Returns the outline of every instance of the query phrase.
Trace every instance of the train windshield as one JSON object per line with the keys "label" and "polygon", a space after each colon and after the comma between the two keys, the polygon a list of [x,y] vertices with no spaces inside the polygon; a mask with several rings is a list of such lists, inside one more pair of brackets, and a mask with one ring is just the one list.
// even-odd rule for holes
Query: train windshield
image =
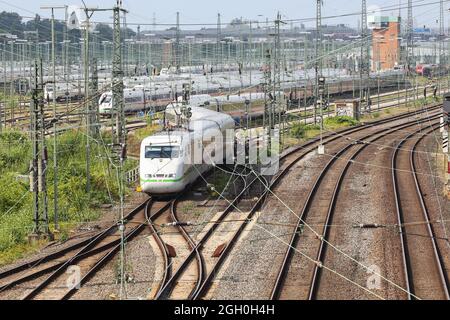
{"label": "train windshield", "polygon": [[145,158],[151,158],[149,159],[160,158],[178,158],[179,156],[180,150],[179,146],[146,146],[145,151]]}

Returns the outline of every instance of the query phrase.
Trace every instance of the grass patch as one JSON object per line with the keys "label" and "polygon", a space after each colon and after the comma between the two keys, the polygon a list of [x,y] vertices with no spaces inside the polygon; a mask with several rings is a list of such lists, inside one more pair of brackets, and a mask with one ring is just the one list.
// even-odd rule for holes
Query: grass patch
{"label": "grass patch", "polygon": [[150,124],[143,128],[138,129],[133,132],[129,135],[127,143],[128,152],[129,154],[134,156],[139,157],[140,151],[140,146],[143,139],[161,130],[161,126],[153,124]]}
{"label": "grass patch", "polygon": [[200,207],[199,209],[195,203],[196,202],[190,201],[184,201],[180,206],[180,211],[189,213],[189,214],[194,216],[197,217],[201,215],[203,211]]}
{"label": "grass patch", "polygon": [[[214,190],[209,189],[212,196],[217,196],[227,190],[225,190],[230,179],[230,175],[226,173],[221,170],[214,169],[212,169],[216,171],[212,171],[210,177],[208,178],[210,186],[214,186]],[[232,182],[228,187],[228,189],[232,188]]]}
{"label": "grass patch", "polygon": [[[85,136],[82,132],[74,131],[68,131],[58,137],[58,202],[61,231],[58,235],[60,240],[66,238],[72,228],[78,224],[98,218],[102,204],[118,201],[118,185],[115,169],[108,169],[109,161],[103,145],[95,143],[91,145],[91,192],[86,193],[86,155]],[[0,256],[0,265],[11,262],[27,253],[37,249],[28,245],[27,236],[32,231],[33,225],[32,194],[29,190],[28,178],[31,156],[31,144],[29,138],[26,134],[15,131],[5,131],[0,134]],[[53,179],[54,175],[53,166],[53,144],[48,143],[49,162],[47,168],[48,204],[50,222],[54,220],[53,203],[54,196]],[[137,162],[133,160],[127,160],[125,164],[125,171],[136,166]],[[105,135],[104,140],[106,144],[111,140]]]}
{"label": "grass patch", "polygon": [[310,124],[306,124],[298,122],[292,125],[289,132],[291,137],[298,139],[302,139],[307,138],[310,134],[311,136],[311,132],[320,131],[320,126],[318,125]]}
{"label": "grass patch", "polygon": [[335,117],[329,117],[324,120],[324,126],[325,130],[334,130],[346,127],[354,126],[358,124],[358,121],[348,116],[337,116]]}

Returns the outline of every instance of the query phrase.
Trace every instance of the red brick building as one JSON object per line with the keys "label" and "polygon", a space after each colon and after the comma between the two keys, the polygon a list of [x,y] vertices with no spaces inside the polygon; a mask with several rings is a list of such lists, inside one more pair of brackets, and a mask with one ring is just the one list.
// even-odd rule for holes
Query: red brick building
{"label": "red brick building", "polygon": [[399,64],[400,56],[400,24],[399,17],[385,16],[369,16],[368,19],[369,27],[372,31],[372,63],[371,67],[372,71],[392,69]]}

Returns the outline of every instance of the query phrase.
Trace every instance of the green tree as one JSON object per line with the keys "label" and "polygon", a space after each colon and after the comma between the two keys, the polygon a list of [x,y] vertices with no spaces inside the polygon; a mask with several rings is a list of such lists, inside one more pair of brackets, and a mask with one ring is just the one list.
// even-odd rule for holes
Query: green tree
{"label": "green tree", "polygon": [[10,33],[15,35],[21,38],[23,37],[24,26],[22,23],[22,19],[20,15],[16,13],[8,12],[4,11],[0,13],[0,30],[4,33]]}

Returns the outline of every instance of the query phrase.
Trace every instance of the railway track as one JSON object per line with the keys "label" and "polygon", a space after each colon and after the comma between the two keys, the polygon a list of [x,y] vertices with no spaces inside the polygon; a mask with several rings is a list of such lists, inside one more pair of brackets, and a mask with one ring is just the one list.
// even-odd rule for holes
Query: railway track
{"label": "railway track", "polygon": [[[222,263],[241,233],[246,223],[250,218],[251,212],[244,214],[239,214],[236,208],[243,202],[242,199],[249,189],[256,184],[257,178],[253,177],[251,178],[238,175],[237,178],[242,180],[242,189],[239,193],[219,215],[214,221],[211,226],[200,232],[198,236],[199,240],[195,241],[191,238],[183,226],[178,226],[180,232],[189,244],[190,251],[183,261],[178,267],[175,272],[156,295],[154,299],[196,299],[200,297],[207,287],[212,281],[217,270]],[[221,228],[225,222],[230,229],[237,230],[234,232],[221,232]],[[192,277],[193,260],[195,259],[197,273],[196,277]],[[172,222],[178,222],[175,208],[172,212]],[[260,198],[255,202],[259,203],[262,199]],[[249,205],[247,202],[242,208]]]}
{"label": "railway track", "polygon": [[[328,225],[332,223],[337,197],[344,178],[350,166],[359,154],[366,148],[368,144],[373,143],[396,132],[402,131],[419,123],[428,122],[429,118],[421,121],[414,121],[404,124],[400,124],[390,128],[386,128],[369,134],[359,139],[357,144],[349,144],[339,150],[330,160],[320,173],[315,182],[298,217],[297,223],[286,252],[271,294],[271,299],[316,299],[319,288],[324,257],[326,252],[329,233]],[[303,264],[308,264],[308,267],[294,268],[291,263],[294,257],[295,251],[301,252],[313,260],[308,262],[304,259]],[[305,228],[305,224],[322,227]],[[301,275],[297,274],[301,271]]]}
{"label": "railway track", "polygon": [[[120,240],[117,225],[114,224],[88,238],[55,252],[12,268],[0,273],[0,292],[13,288],[18,285],[24,284],[30,281],[38,281],[38,283],[21,298],[26,299],[40,298],[51,283],[60,282],[56,286],[56,291],[51,294],[52,298],[60,299],[69,297],[74,293],[73,289],[70,293],[64,293],[67,288],[65,284],[61,285],[61,276],[66,271],[68,266],[75,264],[83,264],[82,272],[83,274],[81,285],[112,257],[113,253],[117,251]],[[147,202],[152,200],[150,199],[139,205],[124,217],[127,223],[132,226],[126,231],[125,236],[127,239],[131,239],[139,233],[146,224],[144,213]],[[87,264],[82,261],[89,261]]]}
{"label": "railway track", "polygon": [[195,252],[194,256],[197,263],[189,268],[189,277],[197,278],[201,278],[203,269],[201,258],[196,249],[196,245],[190,236],[180,222],[178,218],[176,210],[180,197],[171,202],[170,206],[158,217],[148,217],[153,230],[152,234],[159,247],[163,262],[163,274],[159,283],[158,287],[154,288],[150,296],[152,298],[160,293],[173,276],[173,271],[180,267],[191,249]]}
{"label": "railway track", "polygon": [[[230,239],[222,239],[223,244],[223,248],[217,247],[220,242],[209,239],[210,233],[205,237],[201,238],[196,248],[193,248],[187,260],[156,296],[156,299],[168,299],[172,297],[176,298],[199,299],[205,296],[212,285],[215,277],[220,267],[239,238],[241,233],[256,211],[261,205],[263,200],[267,194],[267,189],[258,199],[254,205],[248,212],[236,208],[237,204],[228,207],[224,213],[228,214],[228,211],[233,209],[233,216],[243,221],[235,226],[236,231]],[[205,265],[201,274],[205,274],[206,278],[201,282],[201,276],[196,277],[199,279],[196,283],[196,288],[200,286],[199,290],[193,290],[189,295],[181,296],[176,294],[172,295],[173,291],[177,290],[176,285],[177,281],[180,281],[181,275],[187,267],[194,254],[197,258],[198,270],[204,263]],[[287,162],[289,163],[272,182],[271,187],[287,173],[290,168],[304,156],[315,148],[317,144],[318,140],[313,140],[308,145],[314,146],[307,150],[293,160]],[[326,143],[336,140],[339,136],[330,135],[328,138],[330,138]],[[281,160],[285,160],[294,154],[294,151],[283,156]],[[363,128],[354,128],[346,131],[351,132],[358,132]],[[208,243],[214,243],[216,250],[213,250],[210,245],[208,250]],[[251,186],[258,178],[256,176],[253,181],[248,185]],[[379,123],[386,123],[386,121],[379,121]],[[216,231],[211,228],[210,232]],[[403,117],[397,117],[400,119]]]}
{"label": "railway track", "polygon": [[[168,299],[174,294],[178,297],[193,299],[199,299],[205,296],[213,284],[215,276],[232,249],[247,224],[263,203],[267,190],[250,205],[248,203],[239,208],[239,202],[241,198],[249,188],[263,178],[254,176],[247,179],[246,186],[238,196],[230,204],[213,225],[202,233],[199,241],[195,242],[180,223],[174,228],[178,231],[179,243],[184,240],[184,245],[188,248],[176,263],[172,262],[167,244],[168,240],[163,238],[158,231],[159,222],[164,221],[178,222],[176,207],[180,198],[167,202],[158,202],[151,199],[141,204],[126,216],[129,225],[135,225],[127,230],[126,238],[131,239],[140,233],[147,226],[165,255],[164,262],[166,271],[156,292],[155,299]],[[82,279],[75,287],[84,285],[107,262],[118,252],[120,240],[117,233],[117,226],[113,225],[90,237],[66,248],[56,252],[15,267],[0,273],[0,292],[28,282],[42,280],[22,297],[26,299],[37,299],[41,298],[70,299],[76,292],[76,288],[68,289],[62,282],[62,274],[66,271],[68,266],[81,261],[89,261],[81,264]],[[296,153],[301,150],[303,154],[312,151],[317,145],[319,139],[315,139],[301,146],[293,149],[283,155],[283,165],[281,170],[270,184],[271,189],[280,180],[299,159]],[[414,113],[407,113],[389,119],[385,119],[363,126],[346,129],[336,135],[332,133],[324,136],[324,143],[329,143],[346,135],[360,131],[378,125],[410,117]],[[236,232],[229,232],[226,240],[214,233],[219,227],[221,222],[227,222],[227,216],[233,216],[234,221],[228,221]],[[190,287],[179,291],[174,286],[190,264],[191,278],[188,282]],[[220,240],[223,245],[214,258],[204,253],[211,253],[213,248],[217,249],[217,244]],[[437,110],[440,106],[435,106],[426,110]],[[191,274],[196,273],[195,280]]]}
{"label": "railway track", "polygon": [[[74,127],[70,125],[81,123],[84,117],[84,112],[70,112],[70,114],[64,115],[68,112],[66,105],[57,104],[57,113],[56,118],[61,117],[61,121],[65,123],[67,126],[59,129],[62,130],[69,130]],[[12,118],[4,120],[12,126],[21,126],[24,128],[28,129],[30,117],[29,110],[21,111]],[[380,103],[385,104],[389,102],[394,102],[401,98],[401,102],[404,98],[405,90],[401,90],[398,92],[396,91],[387,93],[390,95],[384,94],[380,96]],[[148,124],[144,121],[136,120],[128,120],[127,125],[128,131],[132,131],[146,126]],[[375,106],[378,102],[378,98],[375,96],[372,97],[373,103],[371,112],[376,112],[396,105],[398,104],[384,106],[376,109]],[[44,115],[44,120],[49,121],[54,118],[52,110],[45,110]],[[100,125],[107,127],[110,125],[109,121],[105,119],[100,119]],[[304,120],[311,119],[314,117],[310,115],[308,116],[299,116],[299,121]],[[51,130],[47,130],[46,135],[52,135]],[[77,104],[70,104],[71,107],[77,106]],[[301,107],[298,111],[304,111]],[[306,110],[310,111],[312,109],[308,108]],[[393,97],[396,93],[400,94]],[[409,89],[409,91],[413,91],[413,89]]]}
{"label": "railway track", "polygon": [[[418,181],[415,162],[415,149],[424,136],[418,134],[424,132],[422,128],[407,136],[398,143],[392,157],[392,176],[399,229],[400,239],[402,247],[402,257],[404,264],[404,273],[408,299],[422,298],[427,299],[450,299],[448,274],[445,269],[441,252],[436,240],[434,228],[430,221],[430,215],[424,201],[424,197]],[[425,134],[431,133],[438,128],[437,124],[432,130],[425,130]],[[426,223],[416,223],[422,220]]]}

